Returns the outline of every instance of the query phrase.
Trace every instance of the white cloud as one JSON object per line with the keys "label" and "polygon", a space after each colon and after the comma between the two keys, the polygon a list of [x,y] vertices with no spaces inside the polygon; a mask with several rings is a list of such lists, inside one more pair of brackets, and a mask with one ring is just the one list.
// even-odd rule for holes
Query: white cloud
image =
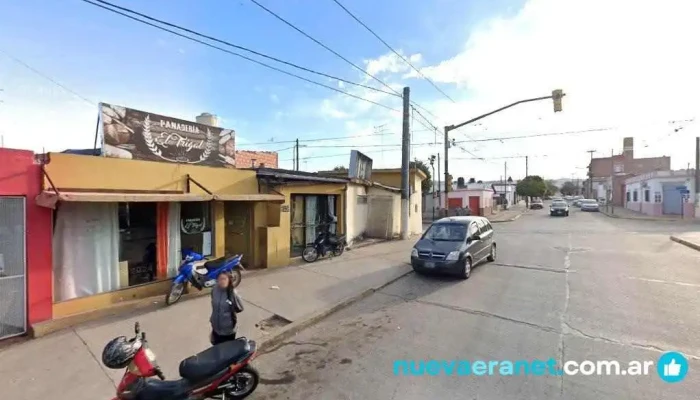
{"label": "white cloud", "polygon": [[[641,156],[671,155],[674,168],[684,167],[691,157],[693,138],[699,131],[696,124],[669,136],[673,129],[668,120],[700,116],[700,106],[695,98],[700,90],[700,59],[694,50],[700,29],[695,17],[700,14],[700,2],[692,0],[672,0],[664,2],[621,0],[529,0],[521,10],[509,18],[497,18],[484,22],[473,29],[465,40],[463,50],[446,60],[422,67],[421,71],[449,93],[454,93],[456,87],[466,100],[454,104],[443,98],[432,102],[419,99],[439,94],[428,86],[412,91],[415,99],[438,116],[435,122],[438,126],[462,121],[520,99],[548,95],[552,89],[561,88],[567,93],[563,113],[554,114],[549,101],[518,106],[483,120],[482,125],[465,127],[450,134],[457,140],[466,140],[466,136],[483,138],[575,130],[597,127],[618,127],[612,131],[499,142],[463,143],[464,147],[486,157],[530,154],[530,173],[570,176],[573,172],[583,177],[589,156],[584,150],[598,149],[597,157],[608,155],[611,149],[620,150],[622,136],[636,136],[636,153]],[[520,176],[524,174],[524,160],[517,159],[482,162],[456,159],[470,156],[457,149],[450,152],[454,176],[477,175],[479,179],[496,179],[503,174],[504,162],[509,163],[508,175]],[[395,56],[388,54],[365,62],[370,73],[384,73],[400,88],[402,83],[396,75],[413,79],[418,75]],[[415,151],[418,158],[426,158],[436,147],[420,146]],[[416,134],[415,142],[433,141],[433,133]],[[400,130],[400,117],[395,115],[391,125]],[[394,165],[401,161],[398,155],[393,159]],[[406,81],[416,87],[417,80]]]}
{"label": "white cloud", "polygon": [[[364,60],[366,66],[365,70],[370,74],[374,76],[386,73],[396,74],[406,72],[410,69],[410,66],[405,63],[402,59],[393,52],[388,53],[383,55],[376,59]],[[403,51],[397,49],[397,52],[410,61],[417,68],[422,59],[422,55],[418,53],[406,56]],[[369,76],[367,79],[371,79]]]}
{"label": "white cloud", "polygon": [[276,104],[279,104],[280,100],[278,96],[274,93],[270,95],[270,101]]}

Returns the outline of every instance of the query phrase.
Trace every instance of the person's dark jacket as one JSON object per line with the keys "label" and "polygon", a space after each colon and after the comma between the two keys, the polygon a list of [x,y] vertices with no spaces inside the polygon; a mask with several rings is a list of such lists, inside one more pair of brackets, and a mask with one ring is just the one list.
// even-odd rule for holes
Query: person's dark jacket
{"label": "person's dark jacket", "polygon": [[225,289],[215,286],[212,291],[211,297],[212,303],[212,313],[210,319],[212,329],[217,335],[224,336],[235,335],[237,326],[237,313],[243,311],[242,301],[234,289]]}

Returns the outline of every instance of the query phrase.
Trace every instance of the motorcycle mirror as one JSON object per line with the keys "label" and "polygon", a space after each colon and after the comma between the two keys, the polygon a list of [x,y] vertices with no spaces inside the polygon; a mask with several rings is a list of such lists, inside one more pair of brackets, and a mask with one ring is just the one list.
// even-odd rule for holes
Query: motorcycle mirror
{"label": "motorcycle mirror", "polygon": [[137,334],[137,336],[140,332],[140,326],[139,322],[136,322],[135,324],[134,331],[135,329],[135,334]]}

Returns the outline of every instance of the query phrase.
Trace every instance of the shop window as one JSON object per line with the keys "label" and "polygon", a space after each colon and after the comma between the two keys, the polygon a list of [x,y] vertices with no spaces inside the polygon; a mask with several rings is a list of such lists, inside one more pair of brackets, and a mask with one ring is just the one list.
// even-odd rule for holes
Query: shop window
{"label": "shop window", "polygon": [[655,192],[654,195],[654,202],[657,203],[661,203],[662,201],[662,197],[661,192]]}
{"label": "shop window", "polygon": [[326,231],[335,234],[337,230],[337,208],[338,196],[332,195],[293,195],[291,197],[291,213],[290,256],[295,257],[300,256],[304,248],[308,243],[312,243],[320,231]]}
{"label": "shop window", "polygon": [[[119,258],[121,282],[122,287],[136,285],[150,282],[156,279],[157,254],[156,249],[157,232],[156,223],[156,209],[157,203],[118,203],[119,227]],[[129,282],[125,286],[125,281]]]}
{"label": "shop window", "polygon": [[634,190],[636,191],[633,191],[633,201],[636,202],[638,201],[638,191]]}
{"label": "shop window", "polygon": [[190,249],[205,256],[211,256],[213,251],[212,239],[211,206],[211,202],[182,202],[180,213],[181,245],[183,249]]}
{"label": "shop window", "polygon": [[650,189],[649,191],[648,189],[644,191],[644,201],[646,202],[650,202]]}

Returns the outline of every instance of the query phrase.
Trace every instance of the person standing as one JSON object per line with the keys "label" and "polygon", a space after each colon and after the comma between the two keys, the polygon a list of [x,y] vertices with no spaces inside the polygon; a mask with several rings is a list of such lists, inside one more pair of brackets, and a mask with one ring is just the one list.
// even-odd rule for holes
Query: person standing
{"label": "person standing", "polygon": [[243,303],[233,286],[233,280],[230,272],[223,272],[217,278],[217,284],[213,289],[211,294],[212,306],[212,311],[210,319],[212,330],[210,337],[210,342],[214,345],[228,341],[235,340],[236,336],[237,322],[237,314],[243,311]]}

